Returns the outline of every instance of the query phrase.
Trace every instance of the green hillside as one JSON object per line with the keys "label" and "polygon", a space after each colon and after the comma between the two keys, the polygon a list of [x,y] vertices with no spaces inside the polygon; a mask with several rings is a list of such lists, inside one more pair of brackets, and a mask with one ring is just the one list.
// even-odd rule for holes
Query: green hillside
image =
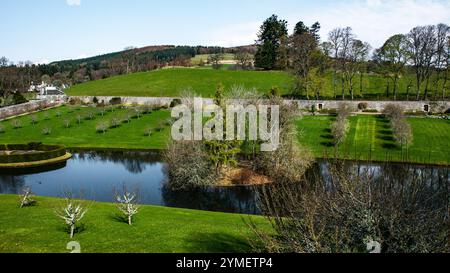
{"label": "green hillside", "polygon": [[196,93],[205,97],[210,97],[214,94],[218,84],[221,83],[228,89],[234,85],[241,85],[247,88],[255,88],[261,92],[267,92],[272,86],[277,86],[286,94],[289,90],[292,83],[292,77],[286,73],[272,71],[268,72],[250,71],[233,71],[206,69],[198,69],[176,68],[174,69],[166,69],[149,72],[137,73],[110,78],[76,85],[66,91],[69,95],[82,96],[86,95],[95,96],[132,96],[143,97],[147,96],[152,97],[177,97],[181,91],[188,89],[195,90]]}
{"label": "green hillside", "polygon": [[[224,69],[216,70],[209,68],[175,68],[165,69],[149,72],[134,73],[76,85],[66,91],[69,95],[80,96],[125,96],[148,97],[177,97],[182,90],[191,89],[203,97],[212,97],[218,84],[222,83],[227,89],[235,85],[243,86],[247,88],[254,88],[263,93],[267,93],[272,87],[277,86],[283,95],[294,94],[296,98],[307,99],[306,92],[294,92],[295,78],[287,72],[279,71],[239,71],[229,70],[227,65]],[[361,80],[359,76],[354,79],[354,99],[373,100],[382,100],[393,99],[393,87],[392,82],[377,74],[364,74]],[[415,87],[411,85],[413,76],[409,75],[400,79],[398,85],[398,99],[405,99],[409,85],[409,99],[415,99]],[[322,78],[322,89],[319,95],[319,99],[334,99],[333,80],[333,74],[330,70]],[[341,82],[338,77],[336,84],[336,93],[337,99],[342,99],[342,91]],[[433,86],[430,86],[429,98],[433,98],[435,93]],[[350,100],[350,94],[346,86],[345,98]],[[317,94],[308,93],[310,99],[315,99]],[[442,92],[436,92],[437,98],[441,98]]]}

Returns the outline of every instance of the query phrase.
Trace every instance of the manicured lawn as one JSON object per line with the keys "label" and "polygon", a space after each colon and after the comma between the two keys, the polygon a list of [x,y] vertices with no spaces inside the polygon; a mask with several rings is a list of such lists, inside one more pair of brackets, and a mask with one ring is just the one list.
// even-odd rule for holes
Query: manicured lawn
{"label": "manicured lawn", "polygon": [[264,228],[269,228],[268,223],[261,217],[200,211],[149,206],[142,206],[133,226],[129,226],[118,219],[115,205],[107,203],[95,203],[91,206],[82,222],[83,230],[71,240],[61,220],[54,215],[54,210],[61,203],[60,199],[37,197],[38,205],[19,209],[18,204],[18,197],[13,195],[0,195],[0,253],[67,253],[66,244],[71,241],[78,241],[81,245],[81,251],[85,253],[163,253],[246,252],[251,251],[248,241],[253,235],[245,222],[251,217]]}
{"label": "manicured lawn", "polygon": [[[102,117],[99,109],[91,107],[80,107],[65,106],[45,111],[35,114],[38,118],[38,122],[34,125],[30,122],[33,114],[15,118],[21,122],[22,128],[14,129],[12,125],[12,120],[7,120],[0,123],[5,128],[5,132],[0,134],[0,143],[18,143],[41,142],[47,144],[61,144],[71,148],[110,148],[133,149],[165,149],[170,133],[170,125],[166,123],[170,116],[169,110],[156,110],[139,118],[132,119],[130,123],[122,122],[120,126],[116,128],[109,128],[105,134],[96,132],[97,125],[102,122],[108,122],[114,117],[122,119],[130,109],[116,109],[112,112],[108,110]],[[44,135],[41,129],[45,127],[50,127],[52,131],[50,135]],[[94,112],[95,116],[93,120],[84,119],[89,112]],[[64,122],[68,118],[71,123],[71,128],[65,128]],[[151,136],[145,136],[145,129],[150,128],[153,132]],[[81,124],[78,124],[77,116],[80,115],[83,117]],[[48,113],[49,119],[45,120],[45,113]],[[156,130],[160,126],[164,128],[160,131]],[[61,113],[61,117],[57,117],[57,112]]]}
{"label": "manicured lawn", "polygon": [[[114,117],[123,118],[130,109],[116,109],[112,111],[106,111],[102,117],[97,107],[65,106],[17,118],[23,127],[16,129],[12,126],[13,120],[7,120],[0,123],[5,128],[5,132],[0,134],[0,143],[18,143],[41,142],[47,144],[61,144],[71,148],[106,148],[129,149],[165,149],[170,138],[170,125],[166,123],[170,116],[169,110],[156,110],[139,118],[132,119],[130,123],[124,122],[117,128],[109,128],[105,134],[96,132],[97,125],[103,121],[108,122]],[[330,116],[306,116],[297,122],[300,134],[299,141],[310,148],[316,157],[334,157],[335,153],[344,158],[353,159],[384,161],[386,160],[424,163],[447,164],[450,160],[450,122],[446,120],[415,118],[408,119],[412,127],[414,137],[413,144],[409,147],[408,152],[397,145],[394,140],[387,120],[380,117],[368,115],[358,115],[350,118],[350,129],[345,142],[336,149],[333,145],[330,127],[334,118]],[[44,135],[41,129],[45,127],[49,127],[53,130],[50,135]],[[84,119],[89,112],[94,112],[96,117],[92,120]],[[33,125],[30,118],[35,114],[38,118],[38,123]],[[66,129],[63,122],[68,118],[71,122],[71,127]],[[145,136],[145,131],[149,127],[153,132],[151,136]],[[80,125],[77,120],[78,114],[84,117]],[[60,117],[56,117],[58,112],[62,113]],[[48,120],[44,119],[48,112]],[[162,127],[161,132],[156,128]]]}
{"label": "manicured lawn", "polygon": [[374,116],[359,115],[350,118],[350,129],[345,142],[341,145],[336,150],[332,143],[332,137],[330,129],[331,124],[335,118],[328,116],[307,116],[297,122],[298,127],[300,132],[299,141],[311,149],[316,157],[334,157],[335,153],[343,158],[354,159],[383,161],[387,160],[394,161],[406,161],[418,163],[443,164],[448,164],[450,161],[450,122],[446,120],[415,118],[408,118],[408,121],[411,125],[414,138],[413,143],[407,151],[396,144],[393,138],[388,121],[380,117]]}
{"label": "manicured lawn", "polygon": [[292,78],[288,73],[272,71],[267,72],[251,71],[231,71],[223,70],[201,69],[177,68],[175,69],[166,69],[149,72],[138,73],[115,77],[97,81],[76,85],[66,91],[68,95],[79,96],[89,95],[92,96],[122,96],[153,97],[177,97],[184,90],[191,89],[201,96],[206,97],[211,97],[215,94],[218,84],[222,83],[226,88],[230,88],[236,85],[248,88],[255,88],[261,92],[266,93],[274,86],[278,86],[283,93],[287,93],[291,86]]}

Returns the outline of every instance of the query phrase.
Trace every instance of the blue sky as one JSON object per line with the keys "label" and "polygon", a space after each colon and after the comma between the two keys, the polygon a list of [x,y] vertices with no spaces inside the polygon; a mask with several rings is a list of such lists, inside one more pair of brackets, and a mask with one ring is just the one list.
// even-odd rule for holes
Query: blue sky
{"label": "blue sky", "polygon": [[13,61],[30,60],[34,62],[41,62],[84,57],[121,50],[128,46],[140,46],[165,44],[186,45],[212,45],[229,46],[251,44],[255,40],[258,28],[262,21],[274,13],[287,20],[292,28],[298,20],[304,20],[308,25],[318,21],[324,26],[321,33],[323,40],[332,28],[337,27],[351,26],[359,38],[370,43],[375,47],[379,47],[390,35],[407,32],[416,25],[433,24],[441,22],[450,24],[450,1],[438,0],[352,0],[334,1],[328,0],[310,1],[288,0],[229,0],[225,1],[209,0],[166,0],[162,1],[150,0],[0,0],[0,32],[2,36],[0,43],[0,56],[5,56]]}

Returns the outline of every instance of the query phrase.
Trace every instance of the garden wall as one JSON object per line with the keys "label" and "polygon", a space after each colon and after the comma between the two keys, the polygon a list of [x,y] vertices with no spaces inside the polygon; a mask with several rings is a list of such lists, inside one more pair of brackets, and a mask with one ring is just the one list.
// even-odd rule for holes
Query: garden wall
{"label": "garden wall", "polygon": [[[344,101],[350,104],[356,109],[358,109],[358,105],[363,104],[367,106],[366,109],[369,110],[376,110],[380,112],[389,104],[394,104],[399,105],[404,108],[406,112],[444,112],[450,108],[450,101],[435,101],[431,102],[423,101]],[[337,109],[342,102],[343,101],[297,101],[300,109],[304,109],[311,110],[314,105],[317,110],[328,110]]]}
{"label": "garden wall", "polygon": [[0,108],[0,120],[19,115],[36,111],[47,108],[56,106],[62,103],[62,101],[49,99],[42,99],[40,100],[30,101],[30,102],[17,105],[10,106],[2,108]]}
{"label": "garden wall", "polygon": [[[437,101],[433,102],[423,101],[344,101],[353,105],[355,109],[358,109],[358,105],[362,103],[367,105],[367,110],[376,110],[380,112],[389,104],[397,104],[402,106],[406,112],[444,112],[450,108],[450,101]],[[120,96],[121,104],[128,105],[134,105],[132,104],[143,105],[168,106],[176,98],[164,97],[159,98],[155,97],[121,97]],[[342,102],[342,101],[323,100],[325,101],[317,100],[286,100],[286,103],[294,103],[298,104],[299,108],[305,110],[311,110],[314,105],[317,110],[328,110],[337,109]],[[78,97],[65,97],[66,101],[70,101],[72,99],[78,100],[84,103],[92,103],[95,97],[98,102],[103,102],[107,104],[113,99],[117,99],[119,97],[107,96],[100,96],[96,97],[90,96],[80,96]],[[210,99],[204,99],[204,104],[212,104],[214,100]]]}

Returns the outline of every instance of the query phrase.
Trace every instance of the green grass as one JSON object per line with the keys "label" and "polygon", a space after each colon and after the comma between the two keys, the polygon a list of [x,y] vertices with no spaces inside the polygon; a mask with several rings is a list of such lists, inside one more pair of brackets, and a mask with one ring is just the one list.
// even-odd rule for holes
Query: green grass
{"label": "green grass", "polygon": [[[144,115],[140,118],[133,118],[130,123],[123,123],[117,128],[109,128],[105,134],[99,133],[96,130],[97,124],[103,121],[109,122],[112,117],[117,117],[122,118],[129,109],[117,109],[112,112],[106,112],[103,117],[99,114],[99,109],[90,107],[78,107],[65,106],[44,111],[35,114],[38,118],[38,123],[34,125],[30,122],[33,114],[15,118],[20,121],[22,127],[18,129],[14,129],[12,125],[12,120],[8,120],[0,122],[5,127],[5,132],[0,134],[0,143],[11,144],[15,143],[19,144],[23,144],[31,142],[41,142],[47,144],[61,144],[71,148],[106,148],[129,149],[165,149],[170,133],[170,125],[165,123],[170,117],[170,112],[167,110],[158,110]],[[96,112],[94,120],[83,119],[79,125],[76,117],[79,115],[85,117],[89,111]],[[45,127],[49,127],[53,130],[50,135],[43,135],[42,130]],[[145,136],[145,128],[152,128],[153,134],[150,136]],[[71,122],[71,128],[65,128],[64,123],[64,119],[69,119]],[[157,130],[160,124],[164,126],[162,131]],[[45,113],[48,113],[49,119],[45,121]],[[57,117],[57,112],[61,112],[61,117]]]}
{"label": "green grass", "polygon": [[300,132],[299,141],[306,146],[310,148],[314,155],[321,158],[332,157],[336,154],[343,158],[350,159],[382,161],[396,161],[400,162],[405,161],[417,163],[440,164],[450,164],[450,122],[446,120],[415,118],[408,118],[408,121],[411,125],[413,133],[413,143],[408,149],[402,148],[395,142],[387,120],[377,116],[360,115],[350,118],[350,129],[344,143],[340,145],[337,149],[333,146],[330,128],[334,118],[329,116],[307,116],[297,122],[298,127]]}
{"label": "green grass", "polygon": [[[54,215],[54,211],[61,203],[60,199],[37,197],[37,205],[32,207],[18,208],[18,196],[12,195],[0,195],[0,253],[68,253],[66,246],[69,241],[79,241],[82,253],[199,253],[246,252],[251,251],[248,241],[253,235],[244,221],[250,216],[243,215],[219,213],[150,206],[142,206],[133,226],[129,226],[118,219],[116,205],[107,203],[95,203],[91,206],[82,222],[83,230],[71,240],[62,221]],[[257,224],[264,228],[269,228],[268,223],[261,217],[251,216]]]}
{"label": "green grass", "polygon": [[[191,63],[194,65],[198,65],[202,59],[205,64],[207,62],[209,57],[212,54],[200,54],[198,55],[197,55],[191,59]],[[227,54],[223,54],[223,60],[227,61],[234,60],[235,60],[235,55],[230,53],[225,53]]]}
{"label": "green grass", "polygon": [[[90,107],[82,107],[64,106],[37,113],[38,123],[34,125],[31,122],[31,114],[15,118],[20,121],[22,127],[14,130],[11,119],[0,122],[5,127],[5,132],[0,134],[0,143],[9,144],[25,144],[31,142],[41,142],[47,144],[60,144],[70,148],[105,148],[128,149],[165,149],[170,138],[170,125],[165,123],[170,117],[170,112],[166,110],[157,110],[138,119],[134,117],[129,124],[124,122],[117,128],[109,128],[105,134],[96,132],[96,125],[103,121],[107,122],[113,117],[123,117],[129,109],[117,109],[112,112],[106,112],[104,118],[98,113],[99,109]],[[300,134],[300,142],[311,149],[315,157],[334,157],[336,152],[342,158],[383,161],[406,161],[420,163],[448,164],[450,160],[450,122],[446,120],[415,118],[408,119],[412,127],[414,139],[406,155],[406,149],[402,149],[395,143],[387,120],[380,117],[369,115],[360,115],[350,118],[350,130],[344,143],[339,146],[336,151],[333,145],[330,127],[334,118],[330,116],[307,116],[297,122]],[[78,114],[85,117],[88,112],[96,112],[94,120],[83,119],[80,125],[76,122]],[[42,135],[42,127],[49,127],[53,129],[50,135]],[[65,118],[71,121],[71,128],[65,128],[64,123]],[[145,131],[149,127],[154,133],[150,136],[145,136]],[[159,131],[156,129],[162,124],[163,130]],[[45,120],[45,113],[48,113],[49,120]],[[57,111],[61,113],[61,117],[56,116]]]}
{"label": "green grass", "polygon": [[[273,86],[278,86],[283,95],[292,94],[294,85],[294,77],[284,71],[235,71],[229,70],[229,65],[223,65],[221,69],[215,70],[209,67],[199,68],[175,68],[165,69],[149,72],[134,73],[76,85],[65,91],[70,95],[77,96],[125,96],[148,97],[177,97],[182,90],[191,89],[203,97],[213,97],[218,84],[222,83],[228,89],[236,84],[248,88],[254,88],[263,93],[267,93]],[[393,88],[391,83],[389,96],[386,96],[387,80],[380,75],[370,74],[364,74],[362,81],[364,90],[360,91],[360,77],[355,78],[354,95],[355,99],[366,100],[378,100],[393,99]],[[320,99],[334,99],[333,82],[333,73],[329,70],[323,77],[323,87],[320,93]],[[398,99],[406,99],[407,86],[413,75],[407,75],[399,80],[398,87]],[[340,77],[337,79],[337,99],[342,98]],[[415,98],[414,86],[410,90],[410,100]],[[345,94],[346,99],[350,99],[350,95],[347,87]],[[297,94],[298,98],[306,98],[306,93]],[[429,92],[432,98],[434,91],[432,86]],[[310,93],[309,98],[315,98],[315,94]]]}
{"label": "green grass", "polygon": [[267,93],[274,86],[278,86],[284,93],[288,93],[293,78],[284,72],[271,71],[267,72],[249,71],[236,71],[205,69],[173,68],[175,69],[166,69],[149,72],[145,72],[126,75],[76,85],[66,91],[67,94],[75,96],[125,96],[148,97],[177,97],[183,90],[190,89],[194,90],[199,95],[206,97],[211,97],[215,94],[218,84],[221,83],[227,88],[234,86],[243,86],[247,88],[255,88],[261,92]]}

